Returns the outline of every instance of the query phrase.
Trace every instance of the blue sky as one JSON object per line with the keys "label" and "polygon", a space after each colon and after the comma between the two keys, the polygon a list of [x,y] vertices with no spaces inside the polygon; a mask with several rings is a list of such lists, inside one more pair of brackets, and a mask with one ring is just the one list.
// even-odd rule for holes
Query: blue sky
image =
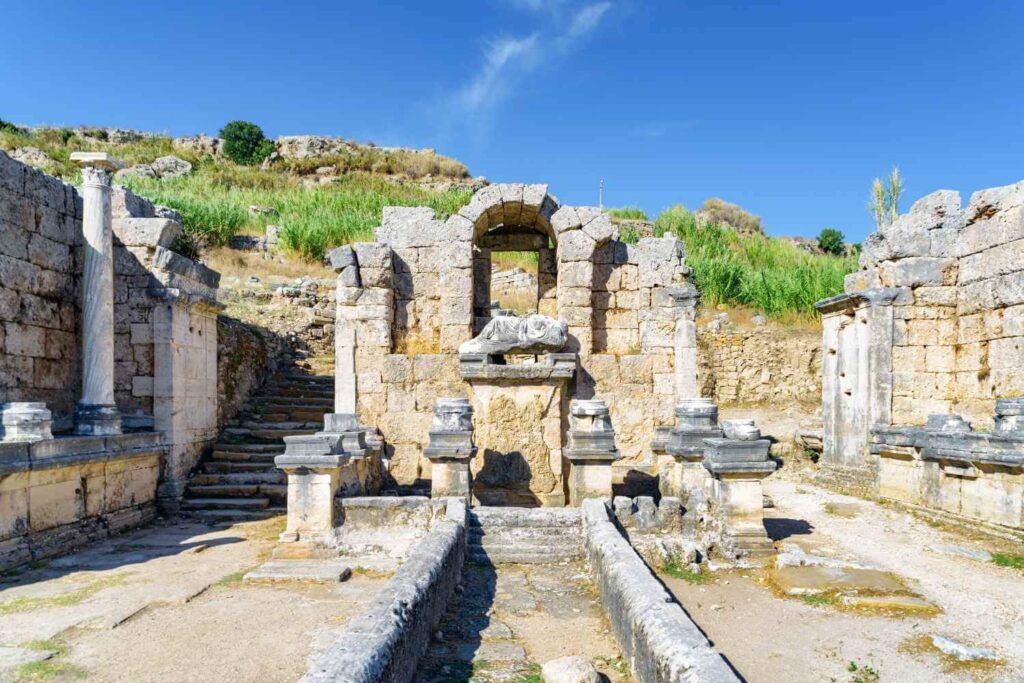
{"label": "blue sky", "polygon": [[1024,2],[892,2],[677,2],[646,0],[476,0],[465,2],[246,2],[137,3],[114,0],[101,4],[37,0],[6,5],[0,55],[0,118],[26,124],[109,125],[184,134],[216,131],[231,118],[254,120],[270,135],[311,133],[336,135],[392,145],[431,146],[466,162],[473,173],[498,181],[548,182],[564,202],[595,205],[599,180],[604,179],[607,205],[640,205],[652,213],[677,202],[693,207],[717,195],[760,215],[770,233],[812,235],[829,225],[861,240],[873,226],[865,208],[870,180],[899,164],[910,201],[942,187],[969,192],[1024,179]]}

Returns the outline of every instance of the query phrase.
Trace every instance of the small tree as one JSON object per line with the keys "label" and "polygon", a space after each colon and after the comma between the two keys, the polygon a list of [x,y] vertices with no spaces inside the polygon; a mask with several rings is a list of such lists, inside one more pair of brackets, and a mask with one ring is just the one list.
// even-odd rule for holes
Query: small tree
{"label": "small tree", "polygon": [[818,247],[827,254],[840,255],[844,252],[844,236],[842,232],[833,228],[824,228],[817,237]]}
{"label": "small tree", "polygon": [[273,142],[267,139],[260,127],[253,123],[239,120],[230,122],[223,127],[219,134],[224,141],[224,154],[233,161],[242,165],[256,165],[260,163],[275,150]]}
{"label": "small tree", "polygon": [[891,224],[899,216],[899,203],[903,190],[902,179],[898,167],[894,167],[887,181],[877,178],[872,182],[871,197],[869,208],[877,227],[880,229]]}

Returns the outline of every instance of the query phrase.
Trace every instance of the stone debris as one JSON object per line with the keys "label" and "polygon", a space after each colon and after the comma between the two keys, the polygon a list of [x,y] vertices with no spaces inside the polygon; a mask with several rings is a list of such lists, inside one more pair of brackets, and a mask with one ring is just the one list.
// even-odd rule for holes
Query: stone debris
{"label": "stone debris", "polygon": [[935,647],[944,653],[961,661],[998,661],[1000,658],[998,654],[991,649],[969,646],[944,636],[932,634],[929,637]]}
{"label": "stone debris", "polygon": [[53,163],[52,159],[38,148],[30,146],[15,148],[9,154],[11,158],[37,168],[43,168]]}
{"label": "stone debris", "polygon": [[594,665],[582,657],[574,656],[568,656],[549,661],[544,664],[541,671],[544,683],[600,683],[601,678]]}

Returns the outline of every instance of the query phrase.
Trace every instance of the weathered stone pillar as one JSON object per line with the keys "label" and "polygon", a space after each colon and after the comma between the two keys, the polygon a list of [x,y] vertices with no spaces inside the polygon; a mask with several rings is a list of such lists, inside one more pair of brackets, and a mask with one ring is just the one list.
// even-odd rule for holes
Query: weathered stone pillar
{"label": "weathered stone pillar", "polygon": [[472,406],[466,398],[441,398],[435,406],[433,424],[430,434],[430,443],[424,450],[424,455],[432,462],[431,485],[431,494],[433,498],[448,497],[460,497],[470,501],[472,489],[472,478],[470,464],[477,451],[473,443]]}
{"label": "weathered stone pillar", "polygon": [[698,395],[699,391],[698,380],[697,343],[696,324],[695,320],[698,295],[696,288],[692,286],[673,286],[666,290],[676,306],[676,317],[674,339],[674,363],[676,399],[680,400]]}
{"label": "weathered stone pillar", "polygon": [[570,407],[572,428],[569,433],[569,445],[565,452],[571,466],[568,482],[569,505],[576,507],[581,506],[584,499],[591,498],[610,499],[612,494],[612,463],[620,457],[616,447],[614,430],[611,424],[608,407],[603,400],[573,400]]}
{"label": "weathered stone pillar", "polygon": [[709,438],[704,440],[705,450],[704,466],[712,476],[708,484],[708,498],[711,503],[713,527],[722,552],[735,557],[767,555],[775,550],[763,524],[763,479],[775,471],[777,464],[768,458],[770,440],[760,438],[760,432],[751,421],[730,421],[725,430],[727,438]]}
{"label": "weathered stone pillar", "polygon": [[114,337],[111,181],[112,173],[124,166],[107,153],[75,152],[70,157],[82,166],[83,227],[84,247],[82,290],[82,393],[75,416],[75,432],[82,435],[108,435],[121,433],[120,415],[114,399]]}
{"label": "weathered stone pillar", "polygon": [[[365,456],[361,432],[354,432],[350,435],[342,436],[322,433],[310,436],[285,436],[286,452],[275,458],[275,465],[288,475],[287,508],[287,527],[278,540],[285,542],[299,542],[315,544],[332,532],[335,526],[335,497],[345,480],[344,471],[353,458]],[[346,444],[346,437],[354,438],[354,442]]]}
{"label": "weathered stone pillar", "polygon": [[655,447],[656,451],[662,449],[663,455],[659,455],[659,488],[663,496],[677,497],[689,503],[689,507],[693,507],[694,498],[703,496],[708,473],[702,466],[706,438],[722,438],[723,432],[718,426],[718,409],[712,399],[702,398],[684,398],[679,400],[675,408],[677,423],[669,432],[667,442],[663,447],[658,443]]}
{"label": "weathered stone pillar", "polygon": [[51,413],[43,402],[12,402],[0,404],[0,442],[33,442],[52,439],[51,426]]}

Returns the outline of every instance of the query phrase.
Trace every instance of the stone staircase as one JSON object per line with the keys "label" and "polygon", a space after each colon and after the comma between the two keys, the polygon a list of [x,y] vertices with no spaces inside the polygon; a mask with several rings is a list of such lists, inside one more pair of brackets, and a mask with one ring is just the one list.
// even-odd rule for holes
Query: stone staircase
{"label": "stone staircase", "polygon": [[468,534],[468,561],[480,565],[494,565],[508,563],[533,564],[549,564],[579,560],[584,557],[584,538],[581,515],[579,508],[526,508],[504,507],[477,507],[470,510]]}
{"label": "stone staircase", "polygon": [[190,479],[181,508],[184,513],[209,520],[259,519],[286,512],[287,487],[285,474],[274,466],[274,457],[284,452],[283,436],[312,434],[323,429],[323,413],[333,412],[333,377],[310,374],[296,366],[289,366],[274,375],[244,407],[238,417],[226,426],[212,452]]}

